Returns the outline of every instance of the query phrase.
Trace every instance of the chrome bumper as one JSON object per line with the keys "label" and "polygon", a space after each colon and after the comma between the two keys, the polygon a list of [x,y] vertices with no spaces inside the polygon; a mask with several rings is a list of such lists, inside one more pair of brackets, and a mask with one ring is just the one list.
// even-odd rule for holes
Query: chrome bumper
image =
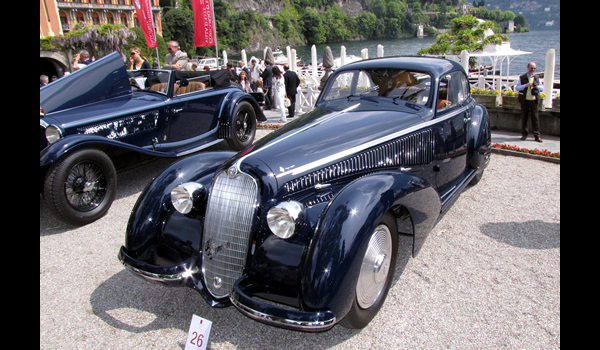
{"label": "chrome bumper", "polygon": [[200,271],[196,265],[195,267],[195,260],[191,259],[181,264],[167,267],[152,265],[141,262],[133,258],[127,254],[122,246],[118,254],[118,258],[127,270],[145,279],[155,282],[170,284],[180,284],[185,282],[187,278]]}
{"label": "chrome bumper", "polygon": [[265,303],[253,299],[244,292],[244,287],[248,280],[248,276],[243,276],[235,282],[233,290],[229,298],[233,305],[243,314],[255,320],[271,325],[288,329],[312,332],[318,332],[327,330],[333,327],[336,323],[336,319],[332,311],[328,310],[322,311],[301,311],[285,309]]}

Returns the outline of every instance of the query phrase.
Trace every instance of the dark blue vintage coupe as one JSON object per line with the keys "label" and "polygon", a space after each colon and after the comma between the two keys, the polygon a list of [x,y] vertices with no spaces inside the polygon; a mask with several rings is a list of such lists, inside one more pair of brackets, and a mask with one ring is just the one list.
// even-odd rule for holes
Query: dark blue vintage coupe
{"label": "dark blue vintage coupe", "polygon": [[398,234],[411,235],[413,256],[418,253],[430,231],[467,185],[478,182],[490,160],[491,140],[487,110],[471,98],[467,77],[461,65],[447,60],[419,57],[399,57],[367,60],[342,66],[330,76],[313,111],[289,123],[241,152],[210,152],[191,156],[168,167],[141,194],[132,212],[126,231],[125,243],[117,256],[128,271],[151,281],[194,288],[213,307],[233,305],[244,314],[261,322],[285,328],[308,331],[324,331],[338,323],[349,328],[364,328],[381,308],[392,282],[399,248]]}
{"label": "dark blue vintage coupe", "polygon": [[42,192],[51,211],[66,222],[80,225],[92,222],[103,216],[111,206],[116,190],[116,168],[126,164],[139,163],[143,156],[178,157],[192,153],[224,140],[234,149],[241,150],[251,145],[254,139],[257,121],[266,121],[265,117],[255,99],[229,83],[228,71],[200,72],[181,72],[166,70],[151,70],[127,71],[120,54],[112,53],[77,71],[40,89],[40,159]]}

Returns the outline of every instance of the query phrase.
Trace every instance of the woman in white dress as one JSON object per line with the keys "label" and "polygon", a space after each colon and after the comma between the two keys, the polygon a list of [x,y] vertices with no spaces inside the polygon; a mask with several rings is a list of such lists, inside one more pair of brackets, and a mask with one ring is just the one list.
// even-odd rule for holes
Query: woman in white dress
{"label": "woman in white dress", "polygon": [[281,116],[280,121],[285,122],[287,121],[285,113],[286,108],[284,106],[284,99],[286,95],[284,80],[284,78],[280,70],[277,66],[274,66],[272,70],[273,76],[272,83],[272,87],[274,94],[275,101],[281,112]]}

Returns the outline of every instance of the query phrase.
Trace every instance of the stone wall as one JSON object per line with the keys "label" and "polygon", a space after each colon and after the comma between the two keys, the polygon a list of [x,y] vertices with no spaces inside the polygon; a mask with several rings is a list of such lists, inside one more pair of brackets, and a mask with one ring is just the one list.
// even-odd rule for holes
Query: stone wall
{"label": "stone wall", "polygon": [[[520,133],[521,131],[521,122],[520,109],[506,109],[500,106],[501,107],[487,107],[490,119],[490,126],[492,130],[501,130]],[[556,136],[560,136],[560,110],[554,111],[551,109],[543,111],[539,110],[540,124],[540,132],[542,136],[547,135]],[[532,135],[531,126],[531,121],[529,121],[529,127],[527,127]]]}

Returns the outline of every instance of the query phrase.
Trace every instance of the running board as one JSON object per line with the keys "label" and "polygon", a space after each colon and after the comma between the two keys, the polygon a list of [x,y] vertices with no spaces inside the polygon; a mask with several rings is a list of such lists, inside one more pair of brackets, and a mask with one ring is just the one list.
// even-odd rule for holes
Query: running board
{"label": "running board", "polygon": [[458,197],[462,191],[470,182],[474,178],[477,173],[477,169],[472,169],[464,175],[462,179],[454,186],[447,191],[440,197],[441,201],[441,213],[445,212],[450,206]]}

